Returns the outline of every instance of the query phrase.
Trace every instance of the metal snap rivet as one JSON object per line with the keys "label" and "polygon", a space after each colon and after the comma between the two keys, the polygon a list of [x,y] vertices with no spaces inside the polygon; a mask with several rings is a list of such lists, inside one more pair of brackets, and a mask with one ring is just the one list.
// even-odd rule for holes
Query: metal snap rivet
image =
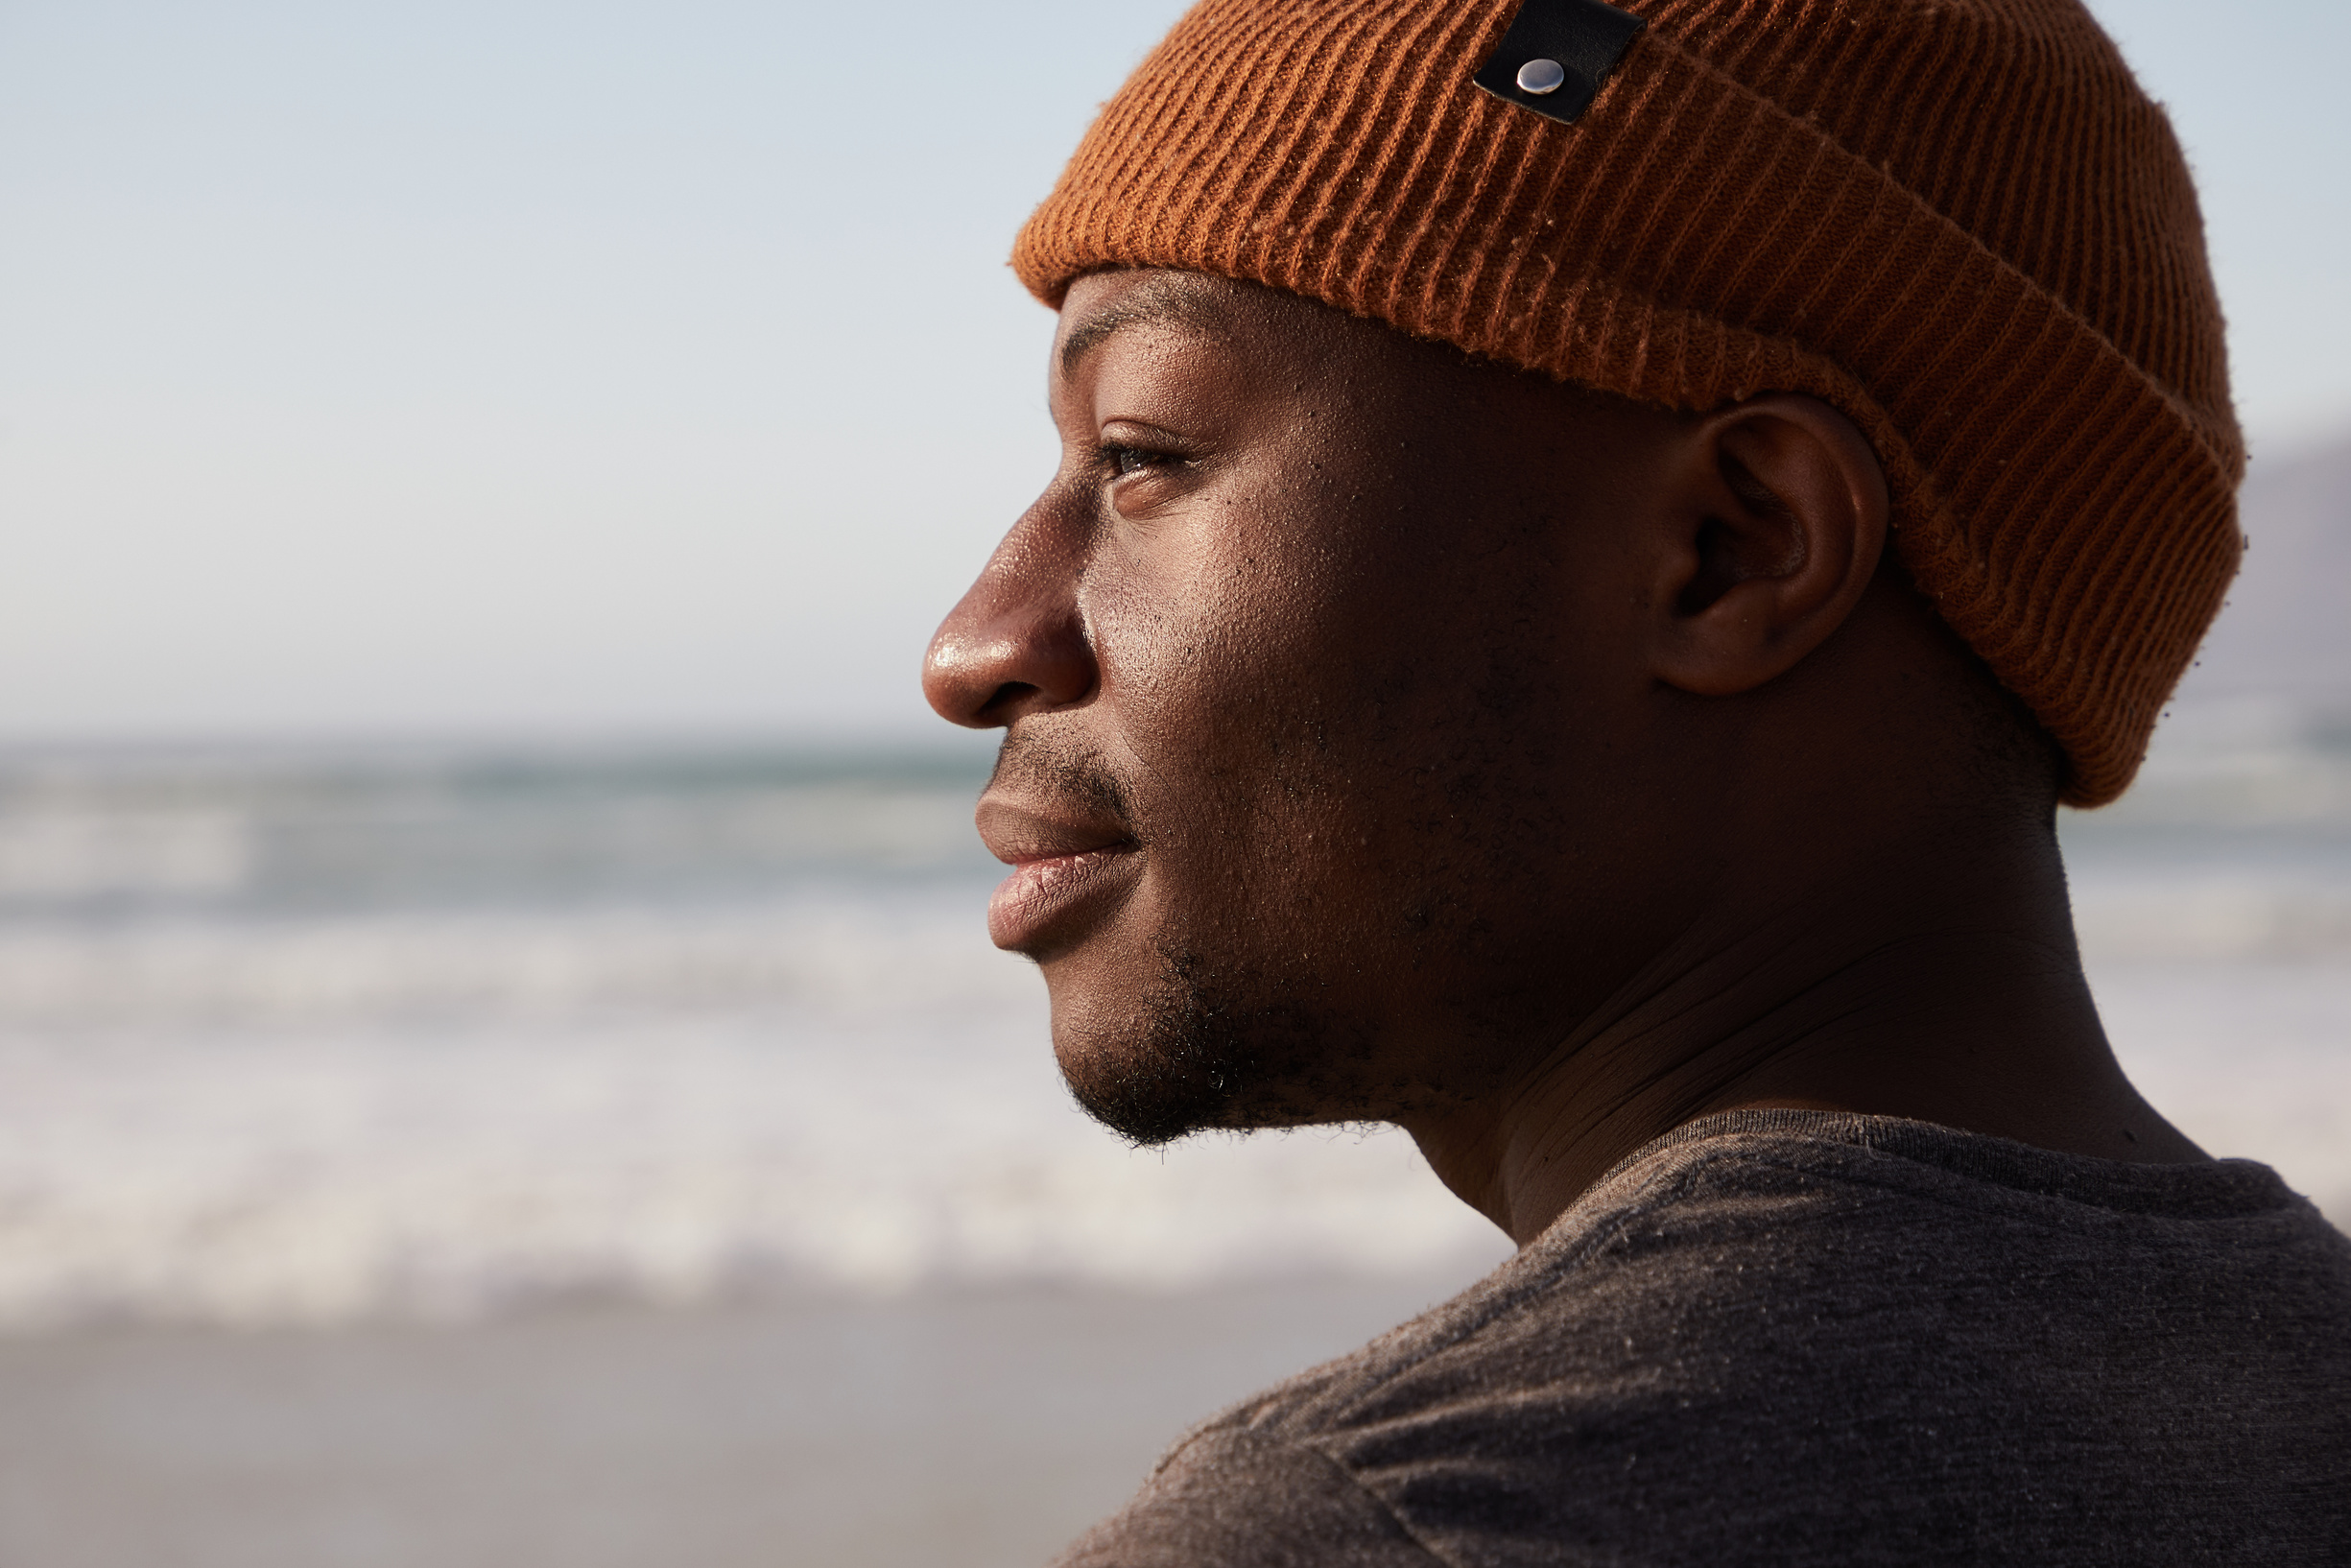
{"label": "metal snap rivet", "polygon": [[1524,63],[1516,74],[1516,83],[1520,89],[1533,95],[1545,95],[1555,91],[1564,83],[1566,76],[1563,66],[1557,60],[1538,57]]}

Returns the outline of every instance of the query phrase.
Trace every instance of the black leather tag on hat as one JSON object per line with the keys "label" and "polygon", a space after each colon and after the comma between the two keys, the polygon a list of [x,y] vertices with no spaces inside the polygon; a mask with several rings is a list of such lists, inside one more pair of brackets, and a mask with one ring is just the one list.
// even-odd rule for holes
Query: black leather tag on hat
{"label": "black leather tag on hat", "polygon": [[1589,106],[1645,21],[1600,0],[1525,0],[1493,55],[1473,76],[1474,83],[1487,91],[1563,124],[1573,124]]}

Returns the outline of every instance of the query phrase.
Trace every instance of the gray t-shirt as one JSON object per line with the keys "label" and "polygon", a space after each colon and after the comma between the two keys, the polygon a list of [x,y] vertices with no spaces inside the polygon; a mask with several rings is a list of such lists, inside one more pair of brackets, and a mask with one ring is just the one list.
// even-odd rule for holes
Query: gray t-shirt
{"label": "gray t-shirt", "polygon": [[1225,1568],[1340,1563],[1376,1568],[1520,1564],[2351,1563],[2351,1245],[2265,1166],[2244,1161],[2152,1167],[2066,1155],[1916,1122],[1795,1110],[1709,1116],[1648,1146],[1619,1166],[1509,1263],[1467,1293],[1363,1348],[1223,1413],[1179,1441],[1128,1507],[1072,1546],[1063,1568]]}

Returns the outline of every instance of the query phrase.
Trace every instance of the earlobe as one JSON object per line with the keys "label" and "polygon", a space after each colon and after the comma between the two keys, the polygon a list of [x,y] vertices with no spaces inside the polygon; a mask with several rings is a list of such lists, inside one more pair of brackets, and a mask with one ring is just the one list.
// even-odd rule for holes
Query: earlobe
{"label": "earlobe", "polygon": [[1850,420],[1828,404],[1802,394],[1769,394],[1722,411],[1693,427],[1679,453],[1666,511],[1656,606],[1656,677],[1696,696],[1730,696],[1751,690],[1787,672],[1832,636],[1852,612],[1876,571],[1886,545],[1890,509],[1884,474],[1872,448]]}

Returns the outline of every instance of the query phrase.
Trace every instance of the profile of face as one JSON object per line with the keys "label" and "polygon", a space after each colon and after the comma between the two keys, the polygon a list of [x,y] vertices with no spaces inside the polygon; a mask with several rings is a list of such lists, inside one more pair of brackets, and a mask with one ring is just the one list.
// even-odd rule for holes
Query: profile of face
{"label": "profile of face", "polygon": [[1720,873],[1707,824],[1734,821],[1730,758],[1753,739],[1736,721],[1688,725],[1686,710],[1764,680],[1819,641],[1807,619],[1843,619],[1871,579],[1882,540],[1864,528],[1830,560],[1755,481],[1852,488],[1850,426],[1808,399],[1739,423],[1653,410],[1507,368],[1278,292],[1194,274],[1123,270],[1081,278],[1062,306],[1048,388],[1061,463],[938,633],[925,671],[929,701],[951,721],[1008,732],[978,815],[985,843],[1012,868],[989,909],[993,939],[1039,963],[1051,989],[1055,1053],[1080,1104],[1119,1133],[1148,1144],[1204,1129],[1409,1118],[1500,1090],[1675,939]]}

